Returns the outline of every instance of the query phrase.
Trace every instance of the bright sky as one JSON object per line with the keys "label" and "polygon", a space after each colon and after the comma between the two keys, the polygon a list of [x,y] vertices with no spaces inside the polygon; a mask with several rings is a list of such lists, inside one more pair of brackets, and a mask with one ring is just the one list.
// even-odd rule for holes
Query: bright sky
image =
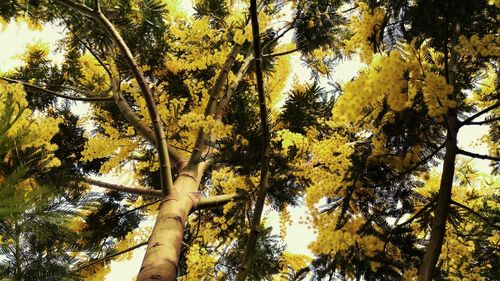
{"label": "bright sky", "polygon": [[[10,23],[3,32],[0,32],[0,74],[14,68],[20,64],[20,60],[16,59],[16,55],[20,53],[27,44],[33,43],[39,41],[44,42],[50,46],[54,50],[58,39],[60,39],[63,33],[63,29],[53,25],[47,25],[43,31],[28,31],[26,24],[14,24]],[[292,208],[290,211],[294,222],[288,229],[285,241],[288,244],[287,251],[294,253],[311,254],[307,246],[315,237],[306,225],[297,223],[299,218],[305,214],[304,208]],[[138,272],[145,250],[145,246],[134,251],[134,256],[130,261],[112,263],[112,271],[108,276],[106,280],[130,280]],[[459,145],[463,148],[479,153],[486,154],[487,150],[486,146],[481,144],[479,138],[487,132],[487,129],[479,126],[466,126],[460,131],[459,138]],[[360,62],[355,60],[345,61],[338,65],[332,75],[333,79],[338,82],[344,82],[354,78],[360,67]],[[297,55],[294,55],[292,61],[292,68],[295,76],[300,77],[302,81],[307,81],[310,76],[309,72],[300,62]],[[273,226],[275,234],[279,234],[279,220],[277,212],[267,210],[268,217],[267,221],[269,225]],[[478,160],[476,167],[482,171],[489,171],[488,165],[488,161],[482,161]],[[116,177],[109,177],[110,182],[120,183],[124,184],[127,179]],[[74,107],[77,113],[82,114],[87,111],[86,106],[79,106]],[[189,5],[190,1],[184,1],[182,6],[184,10],[193,13]],[[51,56],[57,61],[62,61],[62,55],[52,51]]]}

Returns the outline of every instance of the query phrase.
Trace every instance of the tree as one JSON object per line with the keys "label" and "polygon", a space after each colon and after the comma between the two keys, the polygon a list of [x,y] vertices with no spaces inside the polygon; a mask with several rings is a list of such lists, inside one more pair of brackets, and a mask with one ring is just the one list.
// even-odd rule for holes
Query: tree
{"label": "tree", "polygon": [[[497,49],[487,47],[498,41],[494,23],[498,7],[484,1],[302,1],[196,1],[194,18],[179,12],[174,5],[158,1],[98,1],[45,0],[39,1],[6,1],[0,5],[2,19],[23,18],[34,26],[52,22],[64,26],[67,32],[61,46],[66,55],[62,65],[52,64],[43,50],[35,46],[25,54],[25,65],[2,78],[6,82],[23,84],[30,107],[40,114],[65,117],[59,135],[50,142],[66,144],[78,135],[78,139],[54,152],[63,164],[40,179],[50,181],[59,172],[74,175],[69,182],[99,186],[114,191],[95,200],[99,202],[71,224],[71,245],[87,256],[66,267],[84,276],[106,271],[108,259],[143,245],[144,229],[137,229],[141,214],[156,214],[156,224],[149,234],[147,250],[137,280],[212,279],[258,280],[276,278],[300,279],[311,269],[318,278],[333,277],[398,280],[413,277],[420,266],[421,280],[430,280],[433,275],[460,278],[468,269],[485,279],[493,277],[495,268],[477,265],[469,259],[438,264],[442,245],[466,243],[469,251],[494,261],[494,255],[487,254],[496,242],[495,210],[489,215],[481,204],[492,205],[496,197],[488,191],[469,198],[475,202],[470,208],[463,199],[452,199],[457,154],[498,160]],[[318,237],[310,246],[316,257],[313,261],[284,252],[284,247],[262,222],[263,206],[269,203],[287,223],[287,207],[299,205],[304,199],[309,223],[314,227]],[[319,77],[328,76],[338,58],[358,54],[365,67],[355,79],[328,92],[318,85]],[[490,124],[490,156],[479,155],[457,148],[457,133],[460,126]],[[316,82],[304,85],[296,82],[280,109],[285,81],[291,71],[289,53],[300,52],[301,59],[311,68]],[[90,103],[90,117],[79,121],[60,106],[59,99]],[[91,178],[108,173],[131,174],[135,184],[145,187],[127,187]],[[439,158],[445,156],[439,190],[435,184],[439,176],[427,176]],[[64,197],[69,192],[77,198],[91,196],[82,190],[61,189],[56,195]],[[438,195],[420,190],[419,186],[432,184]],[[292,16],[283,23],[282,7],[290,8]],[[469,194],[462,186],[479,186],[461,181],[458,193]],[[279,40],[293,31],[292,44]],[[474,120],[488,112],[492,117],[479,122]],[[81,123],[93,128],[83,136]],[[75,208],[84,209],[86,203],[76,200]],[[463,172],[466,178],[476,177],[472,171]],[[446,229],[447,219],[455,229]],[[47,209],[54,215],[61,209]]]}

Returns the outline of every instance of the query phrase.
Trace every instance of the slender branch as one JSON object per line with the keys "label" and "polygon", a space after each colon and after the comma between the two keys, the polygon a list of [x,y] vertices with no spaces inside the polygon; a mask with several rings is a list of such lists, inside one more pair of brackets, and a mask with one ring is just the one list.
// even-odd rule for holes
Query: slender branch
{"label": "slender branch", "polygon": [[226,94],[222,98],[218,104],[215,115],[215,120],[221,120],[225,114],[228,105],[240,82],[243,80],[244,76],[247,72],[249,66],[253,59],[253,54],[248,54],[248,55],[243,62],[238,71],[232,84],[228,88]]}
{"label": "slender branch", "polygon": [[127,193],[142,195],[149,196],[161,197],[163,193],[159,190],[150,189],[138,188],[128,187],[121,185],[114,184],[108,183],[93,179],[87,178],[83,180],[88,183],[99,187]]}
{"label": "slender branch", "polygon": [[244,254],[239,267],[239,271],[236,277],[236,281],[244,281],[248,275],[255,252],[255,248],[260,231],[261,218],[266,197],[269,186],[270,142],[270,129],[268,121],[268,115],[266,103],[266,98],[264,90],[262,59],[257,8],[256,0],[250,0],[250,13],[253,37],[254,57],[257,89],[259,100],[259,107],[262,135],[261,170],[259,186],[259,190],[256,201],[252,218],[251,227]]}
{"label": "slender branch", "polygon": [[217,207],[222,206],[229,202],[237,200],[242,198],[240,194],[235,193],[231,193],[233,194],[227,194],[219,195],[208,197],[201,197],[198,202],[196,207],[191,211],[195,211],[204,209],[208,209]]}
{"label": "slender branch", "polygon": [[153,124],[153,128],[158,145],[158,150],[160,166],[160,171],[161,187],[163,195],[165,196],[174,192],[173,177],[172,179],[170,160],[168,156],[168,151],[165,134],[163,130],[163,126],[154,100],[151,91],[145,78],[133,55],[125,42],[112,23],[108,20],[104,14],[99,11],[95,11],[86,6],[74,2],[69,0],[57,0],[58,2],[82,13],[92,18],[104,28],[124,56],[127,63],[133,75],[136,80],[146,104],[150,118]]}
{"label": "slender branch", "polygon": [[[139,116],[137,116],[132,108],[120,92],[118,83],[111,75],[111,80],[113,91],[113,98],[118,108],[127,121],[133,126],[138,133],[154,146],[158,148],[158,146],[154,132]],[[167,147],[169,156],[175,164],[179,172],[184,166],[186,161],[180,152],[176,148],[171,145],[167,144]]]}
{"label": "slender branch", "polygon": [[302,2],[298,4],[303,4],[298,7],[297,6],[297,11],[295,16],[293,20],[290,22],[288,26],[285,30],[270,41],[264,45],[262,49],[264,49],[271,45],[272,44],[277,41],[281,38],[287,33],[291,30],[293,29],[295,23],[299,18],[305,5],[305,3],[308,1],[302,1]]}
{"label": "slender branch", "polygon": [[499,121],[500,120],[500,116],[492,118],[489,119],[486,119],[482,121],[473,122],[473,121],[468,122],[463,124],[464,125],[482,125],[490,123],[497,121]]}
{"label": "slender branch", "polygon": [[128,214],[136,211],[142,209],[160,202],[162,200],[160,199],[154,201],[153,202],[147,203],[137,207],[121,213],[113,216],[109,218],[108,218],[103,222],[105,223],[113,219],[115,219],[124,216]]}
{"label": "slender branch", "polygon": [[74,2],[70,0],[57,0],[57,1],[66,6],[83,14],[94,19],[98,19],[98,14],[92,9],[84,5],[77,3]]}
{"label": "slender branch", "polygon": [[[216,109],[216,101],[218,96],[222,89],[230,71],[230,69],[234,62],[241,49],[241,45],[235,44],[231,50],[223,65],[221,70],[210,92],[209,99],[206,106],[204,114],[207,116],[213,114]],[[196,165],[202,161],[201,156],[203,152],[204,142],[207,137],[202,128],[198,128],[198,132],[193,149],[191,150],[193,151],[187,164],[187,168],[193,170],[195,169]]]}
{"label": "slender branch", "polygon": [[496,108],[500,107],[500,102],[496,102],[498,103],[492,105],[477,113],[471,116],[460,122],[460,126],[466,125],[473,120],[482,115]]}
{"label": "slender branch", "polygon": [[99,1],[100,0],[94,0],[94,10],[97,12],[101,12]]}
{"label": "slender branch", "polygon": [[428,203],[422,208],[417,212],[410,218],[403,223],[396,226],[393,230],[398,229],[406,225],[411,223],[421,215],[428,209],[432,207],[437,200],[437,197],[436,197]]}
{"label": "slender branch", "polygon": [[451,204],[453,204],[464,209],[473,214],[485,222],[492,227],[498,230],[500,230],[500,226],[495,225],[494,223],[490,221],[486,218],[469,207],[451,199]]}
{"label": "slender branch", "polygon": [[134,250],[143,246],[147,245],[148,243],[149,242],[145,241],[134,246],[118,252],[113,254],[108,255],[100,259],[95,260],[74,270],[76,272],[91,266],[98,263],[108,260],[112,258],[126,253]]}
{"label": "slender branch", "polygon": [[427,156],[422,159],[411,168],[400,173],[390,178],[386,181],[383,183],[376,186],[380,186],[387,183],[388,183],[401,178],[406,175],[416,170],[417,168],[425,163],[435,156],[435,155],[445,147],[446,143],[447,142],[444,142],[431,153]]}
{"label": "slender branch", "polygon": [[308,266],[303,268],[302,268],[298,270],[291,280],[291,281],[295,281],[301,279],[299,280],[303,280],[310,271],[312,269]]}
{"label": "slender branch", "polygon": [[487,155],[483,155],[470,152],[462,150],[463,149],[458,149],[458,154],[460,154],[471,157],[480,159],[496,161],[500,161],[500,157],[496,157]]}
{"label": "slender branch", "polygon": [[265,58],[269,58],[274,57],[281,56],[293,53],[300,50],[301,49],[296,48],[294,49],[293,49],[286,51],[280,52],[278,53],[266,54],[261,57]]}
{"label": "slender branch", "polygon": [[[93,98],[87,97],[82,97],[70,96],[66,95],[50,90],[31,84],[22,81],[4,77],[0,77],[3,80],[10,83],[17,83],[21,84],[26,87],[41,91],[48,94],[62,98],[72,100],[78,101],[93,102],[112,102],[114,98],[110,97],[97,97]],[[92,94],[91,93],[83,91],[84,90],[78,90],[78,91],[83,93]]]}
{"label": "slender branch", "polygon": [[[71,26],[62,13],[55,4],[53,6],[60,16],[64,22],[65,22],[66,26],[73,36],[83,45],[86,50],[90,52],[90,54],[94,57],[107,73],[110,79],[111,79],[112,74],[110,70],[104,62],[84,40],[78,36],[76,32],[69,26]],[[99,4],[99,2],[98,1],[97,4],[97,8]]]}

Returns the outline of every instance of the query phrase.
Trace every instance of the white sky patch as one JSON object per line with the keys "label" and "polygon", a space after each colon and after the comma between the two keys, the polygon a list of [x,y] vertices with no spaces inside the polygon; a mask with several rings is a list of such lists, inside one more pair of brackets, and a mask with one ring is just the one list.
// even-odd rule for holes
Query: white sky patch
{"label": "white sky patch", "polygon": [[55,52],[55,47],[58,40],[62,38],[64,32],[64,28],[51,24],[47,24],[42,31],[35,31],[29,30],[26,23],[20,23],[10,22],[4,31],[0,33],[0,73],[8,71],[20,65],[22,61],[15,57],[22,53],[27,45],[36,42],[43,42],[49,45],[51,49],[50,57],[57,63],[63,61],[63,54]]}

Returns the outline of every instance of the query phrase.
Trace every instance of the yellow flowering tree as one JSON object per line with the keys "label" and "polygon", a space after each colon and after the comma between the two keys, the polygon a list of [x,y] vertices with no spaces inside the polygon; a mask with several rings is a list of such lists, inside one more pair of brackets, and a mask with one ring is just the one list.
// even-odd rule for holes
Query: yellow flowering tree
{"label": "yellow flowering tree", "polygon": [[[496,268],[476,266],[470,258],[459,259],[453,251],[445,252],[454,258],[445,265],[438,263],[443,241],[455,246],[463,242],[470,253],[484,253],[496,241],[486,223],[470,224],[481,229],[487,242],[475,243],[446,227],[451,205],[479,214],[485,210],[452,200],[456,154],[498,160],[498,102],[497,79],[498,33],[494,26],[498,2],[478,1],[254,1],[193,1],[194,15],[183,12],[176,3],[161,1],[42,0],[38,1],[7,1],[1,4],[2,21],[26,19],[37,24],[54,22],[67,28],[61,47],[65,55],[63,64],[53,64],[43,49],[34,48],[24,57],[25,67],[2,78],[6,82],[23,84],[31,107],[55,115],[61,99],[87,102],[90,112],[73,123],[74,130],[86,130],[80,141],[60,151],[83,177],[73,180],[112,190],[107,195],[97,196],[97,205],[80,210],[80,216],[68,222],[80,248],[71,253],[80,261],[72,267],[84,278],[103,279],[109,269],[109,260],[144,245],[148,245],[137,280],[250,280],[299,278],[311,273],[318,278],[337,276],[352,279],[410,279],[419,274],[422,280],[430,280],[433,275],[457,278],[467,270],[485,279]],[[283,243],[263,222],[265,205],[280,213],[281,236],[290,220],[288,209],[303,201],[307,211],[302,221],[309,224],[316,239],[310,246],[315,260],[285,252]],[[491,155],[480,155],[457,148],[457,134],[460,126],[488,124],[493,131],[487,138]],[[358,55],[363,66],[355,78],[330,90],[322,89],[319,78],[328,78],[337,59]],[[290,91],[286,88],[293,69],[289,54],[296,53],[312,70],[313,83],[294,83]],[[437,195],[420,193],[417,187],[437,180],[425,174],[444,156],[444,162]],[[117,175],[129,180],[130,187],[95,178],[104,175]],[[138,226],[142,215],[156,217],[152,230]],[[492,115],[483,121],[474,120],[485,114]],[[481,201],[491,193],[481,193]]]}

